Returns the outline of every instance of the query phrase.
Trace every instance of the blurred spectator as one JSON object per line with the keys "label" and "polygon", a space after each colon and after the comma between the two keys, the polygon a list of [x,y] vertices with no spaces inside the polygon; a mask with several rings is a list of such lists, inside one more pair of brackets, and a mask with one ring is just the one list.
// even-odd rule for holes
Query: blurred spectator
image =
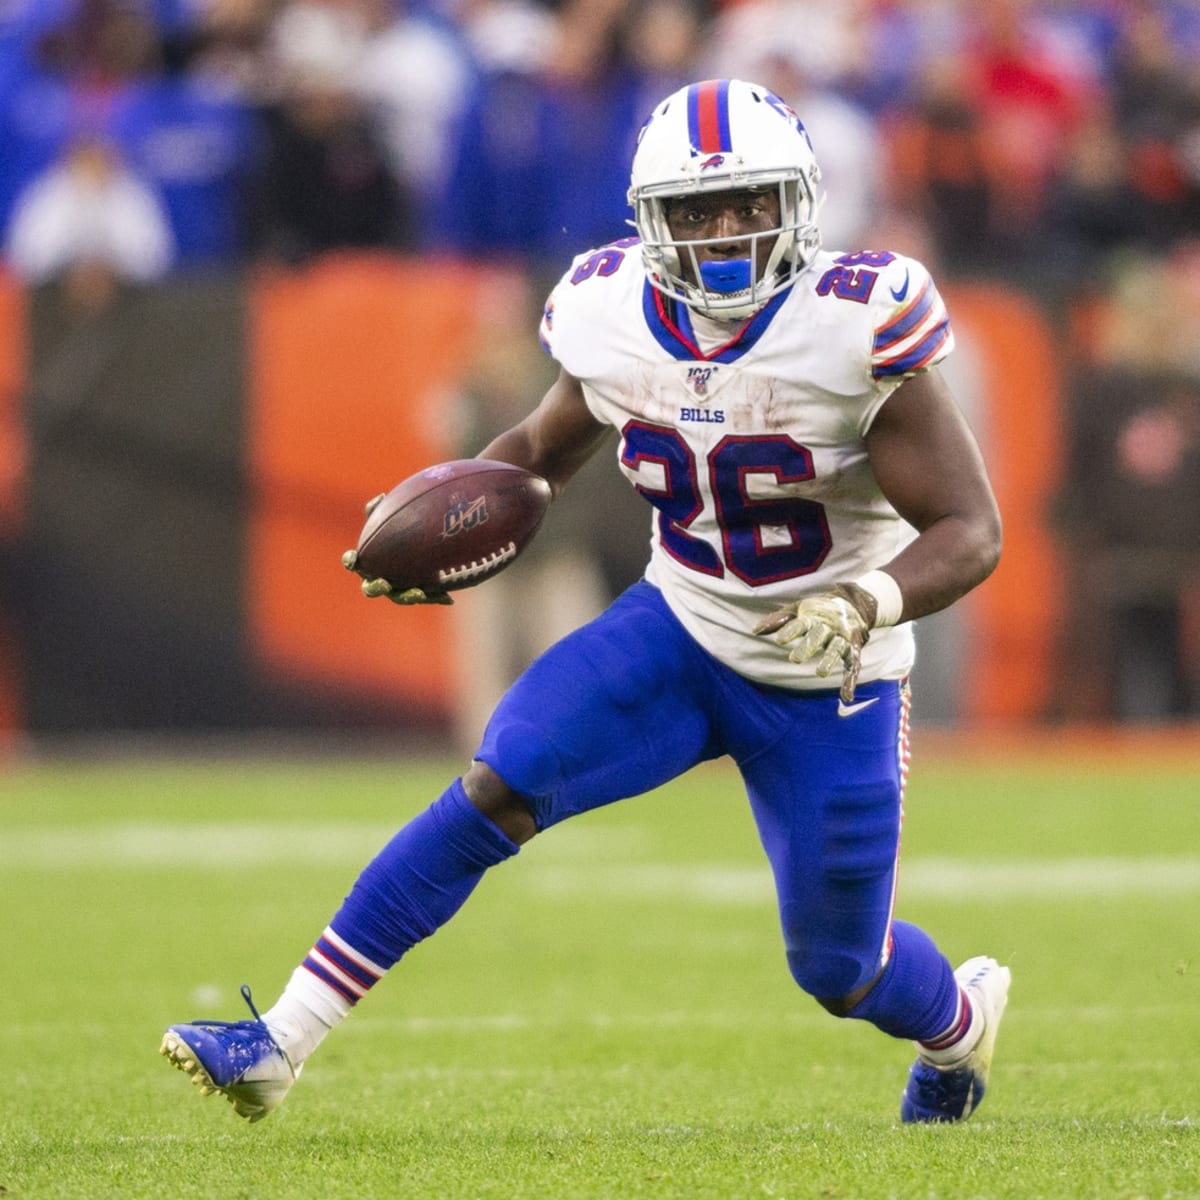
{"label": "blurred spectator", "polygon": [[267,94],[269,72],[267,46],[277,0],[196,0],[188,5],[188,19],[171,25],[164,39],[164,50],[168,61],[220,92],[248,103],[255,102]]}
{"label": "blurred spectator", "polygon": [[40,44],[43,61],[59,74],[70,89],[75,129],[104,129],[113,107],[131,85],[151,73],[158,63],[159,41],[155,24],[138,0],[75,0],[69,20],[47,33]]}
{"label": "blurred spectator", "polygon": [[482,79],[466,108],[434,240],[442,248],[468,256],[505,257],[530,263],[545,272],[559,273],[575,254],[626,235],[628,170],[637,132],[655,102],[692,73],[700,44],[702,10],[691,0],[568,0],[553,14],[510,0],[471,6],[467,34],[481,62]]}
{"label": "blurred spectator", "polygon": [[[833,5],[825,0],[750,0],[724,5],[714,21],[710,37],[714,60],[726,63],[725,74],[759,83],[768,83],[756,75],[756,70],[775,57],[823,88],[838,88],[857,69],[872,5],[865,0],[847,0]],[[793,97],[779,91],[782,98],[791,102]]]}
{"label": "blurred spectator", "polygon": [[66,149],[73,137],[103,131],[113,101],[130,81],[138,77],[154,50],[154,31],[134,10],[126,11],[120,0],[38,0],[31,6],[16,0],[18,10],[11,15],[0,74],[0,226],[6,228],[16,196],[34,177],[47,169]]}
{"label": "blurred spectator", "polygon": [[354,90],[364,100],[388,152],[391,168],[419,209],[420,226],[427,228],[432,219],[432,207],[443,194],[449,169],[450,149],[456,135],[457,123],[472,86],[475,69],[462,36],[445,23],[437,23],[413,10],[412,5],[391,0],[353,0],[365,34],[361,60],[353,74]]}
{"label": "blurred spectator", "polygon": [[1109,84],[1117,122],[1124,135],[1134,137],[1144,132],[1168,133],[1177,131],[1194,121],[1197,81],[1195,56],[1200,47],[1177,37],[1171,6],[1140,0],[1127,6],[1110,54]]}
{"label": "blurred spectator", "polygon": [[172,227],[179,267],[232,264],[246,251],[247,195],[256,147],[253,109],[240,97],[209,75],[157,70],[130,86],[115,103],[108,127],[130,165],[159,194]]}
{"label": "blurred spectator", "polygon": [[1072,304],[1089,300],[1106,286],[1105,263],[1122,251],[1153,244],[1158,232],[1133,176],[1129,147],[1121,137],[1108,104],[1097,104],[1077,133],[1046,189],[1038,266],[1049,297],[1061,297]]}
{"label": "blurred spectator", "polygon": [[886,129],[888,152],[887,175],[891,202],[921,221],[931,232],[939,259],[950,272],[968,273],[998,269],[1005,261],[1008,243],[996,216],[995,179],[1000,169],[994,147],[985,133],[980,115],[964,97],[963,65],[957,60],[948,56],[932,62],[923,73],[912,107],[893,112]]}
{"label": "blurred spectator", "polygon": [[35,284],[56,280],[65,282],[69,296],[87,309],[104,306],[122,282],[147,283],[162,276],[172,263],[173,248],[167,220],[153,192],[124,166],[112,145],[99,138],[77,141],[62,160],[32,182],[20,195],[8,233],[6,251],[11,266],[24,279]]}
{"label": "blurred spectator", "polygon": [[1137,259],[1122,272],[1093,359],[1080,373],[1068,397],[1068,451],[1064,484],[1055,512],[1067,555],[1071,609],[1066,631],[1064,689],[1060,700],[1061,716],[1139,720],[1200,715],[1200,397],[1200,245],[1198,241],[1174,250],[1169,257]]}
{"label": "blurred spectator", "polygon": [[253,246],[259,254],[294,264],[328,251],[348,248],[407,249],[417,242],[411,204],[391,168],[388,157],[363,102],[356,96],[352,79],[362,51],[361,29],[345,11],[310,1],[285,7],[274,29],[272,56],[278,96],[264,109],[263,156],[251,214]]}
{"label": "blurred spectator", "polygon": [[507,258],[520,262],[528,256],[539,261],[564,255],[545,249],[554,232],[547,221],[560,171],[567,165],[554,163],[558,146],[550,147],[549,128],[554,116],[542,75],[551,59],[557,27],[551,14],[518,1],[469,5],[467,33],[483,72],[465,107],[452,154],[445,192],[437,207],[432,235],[436,246],[467,257]]}
{"label": "blurred spectator", "polygon": [[1094,98],[1097,82],[1087,74],[1092,60],[1086,55],[1067,55],[1063,41],[1048,36],[1031,0],[989,0],[988,4],[971,9],[973,25],[963,53],[965,100],[976,115],[991,158],[992,236],[1007,243],[1008,255],[1022,251],[1037,232],[1047,181]]}
{"label": "blurred spectator", "polygon": [[1176,42],[1169,7],[1142,3],[1131,5],[1114,51],[1111,96],[1116,125],[1125,146],[1129,163],[1128,177],[1136,199],[1142,223],[1141,240],[1162,247],[1181,237],[1200,231],[1200,73],[1196,65],[1197,45]]}

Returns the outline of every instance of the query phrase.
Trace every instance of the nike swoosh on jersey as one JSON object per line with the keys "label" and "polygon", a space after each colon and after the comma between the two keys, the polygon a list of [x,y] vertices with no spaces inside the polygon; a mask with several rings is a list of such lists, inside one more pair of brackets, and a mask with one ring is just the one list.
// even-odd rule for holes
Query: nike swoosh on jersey
{"label": "nike swoosh on jersey", "polygon": [[876,703],[880,697],[874,697],[852,704],[847,704],[839,699],[837,710],[837,715],[841,718],[849,717]]}
{"label": "nike swoosh on jersey", "polygon": [[899,289],[891,288],[890,290],[893,297],[897,302],[901,302],[906,298],[909,286],[909,272],[906,270],[905,280]]}

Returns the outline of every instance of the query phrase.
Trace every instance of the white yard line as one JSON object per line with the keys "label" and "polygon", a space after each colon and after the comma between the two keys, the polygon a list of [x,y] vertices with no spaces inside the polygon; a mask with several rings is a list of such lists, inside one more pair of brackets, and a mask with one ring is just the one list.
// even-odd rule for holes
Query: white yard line
{"label": "white yard line", "polygon": [[[155,869],[218,871],[275,866],[357,868],[366,863],[394,832],[386,825],[298,824],[129,825],[58,828],[35,827],[0,830],[0,870]],[[554,898],[675,899],[729,906],[770,903],[774,893],[766,864],[621,862],[636,853],[638,839],[627,831],[579,830],[561,838],[560,854],[552,841],[536,845],[503,873],[506,884]],[[1200,856],[1136,857],[1107,855],[1008,861],[913,857],[902,864],[901,889],[905,898],[955,899],[960,902],[1006,897],[1180,896],[1200,893]]]}
{"label": "white yard line", "polygon": [[[1022,898],[1183,895],[1200,893],[1200,858],[1127,858],[1104,856],[1061,859],[979,862],[966,859],[918,858],[901,865],[900,891],[905,898],[953,899],[960,903],[1003,897]],[[772,883],[766,869],[739,866],[668,864],[630,864],[539,868],[532,876],[529,886],[557,898],[612,895],[624,898],[650,899],[668,896],[720,904],[756,904],[773,898]]]}

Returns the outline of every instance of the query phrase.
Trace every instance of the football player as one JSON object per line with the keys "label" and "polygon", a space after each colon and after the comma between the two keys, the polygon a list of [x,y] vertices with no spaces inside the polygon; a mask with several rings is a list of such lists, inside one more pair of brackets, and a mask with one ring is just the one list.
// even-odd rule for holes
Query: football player
{"label": "football player", "polygon": [[[904,1122],[963,1121],[982,1100],[1011,975],[991,957],[974,957],[954,970],[925,931],[894,916],[916,619],[946,607],[985,579],[998,562],[1000,519],[978,448],[937,367],[954,346],[946,307],[923,264],[893,251],[838,252],[820,248],[818,163],[798,114],[769,90],[741,80],[709,80],[680,89],[657,106],[640,133],[629,193],[637,235],[579,255],[548,299],[540,336],[562,371],[536,409],[481,452],[542,474],[559,493],[612,425],[619,431],[619,468],[652,508],[652,549],[646,575],[603,613],[536,660],[501,699],[468,771],[392,839],[366,868],[273,1007],[247,1021],[172,1025],[161,1050],[204,1089],[222,1092],[252,1121],[277,1107],[319,1042],[412,946],[451,919],[487,869],[516,854],[522,843],[570,816],[655,788],[702,761],[728,755],[738,766],[776,883],[787,964],[796,984],[836,1016],[862,1020],[917,1047],[900,1108]],[[363,590],[407,604],[449,600],[368,579]]]}

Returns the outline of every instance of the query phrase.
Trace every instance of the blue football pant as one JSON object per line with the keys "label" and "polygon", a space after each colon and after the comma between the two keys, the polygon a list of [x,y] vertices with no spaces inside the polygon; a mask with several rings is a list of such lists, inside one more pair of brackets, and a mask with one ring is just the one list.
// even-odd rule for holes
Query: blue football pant
{"label": "blue football pant", "polygon": [[[873,979],[887,956],[901,825],[902,769],[907,723],[907,688],[896,680],[861,684],[855,699],[875,702],[847,717],[839,717],[837,690],[800,693],[755,684],[713,659],[682,628],[655,587],[642,581],[623,594],[603,615],[558,643],[532,664],[503,698],[489,723],[477,756],[530,802],[539,830],[620,799],[650,791],[700,762],[729,754],[741,772],[761,840],[773,871],[789,969],[800,988],[819,998],[841,998]],[[686,806],[680,805],[679,822],[686,828]]]}

